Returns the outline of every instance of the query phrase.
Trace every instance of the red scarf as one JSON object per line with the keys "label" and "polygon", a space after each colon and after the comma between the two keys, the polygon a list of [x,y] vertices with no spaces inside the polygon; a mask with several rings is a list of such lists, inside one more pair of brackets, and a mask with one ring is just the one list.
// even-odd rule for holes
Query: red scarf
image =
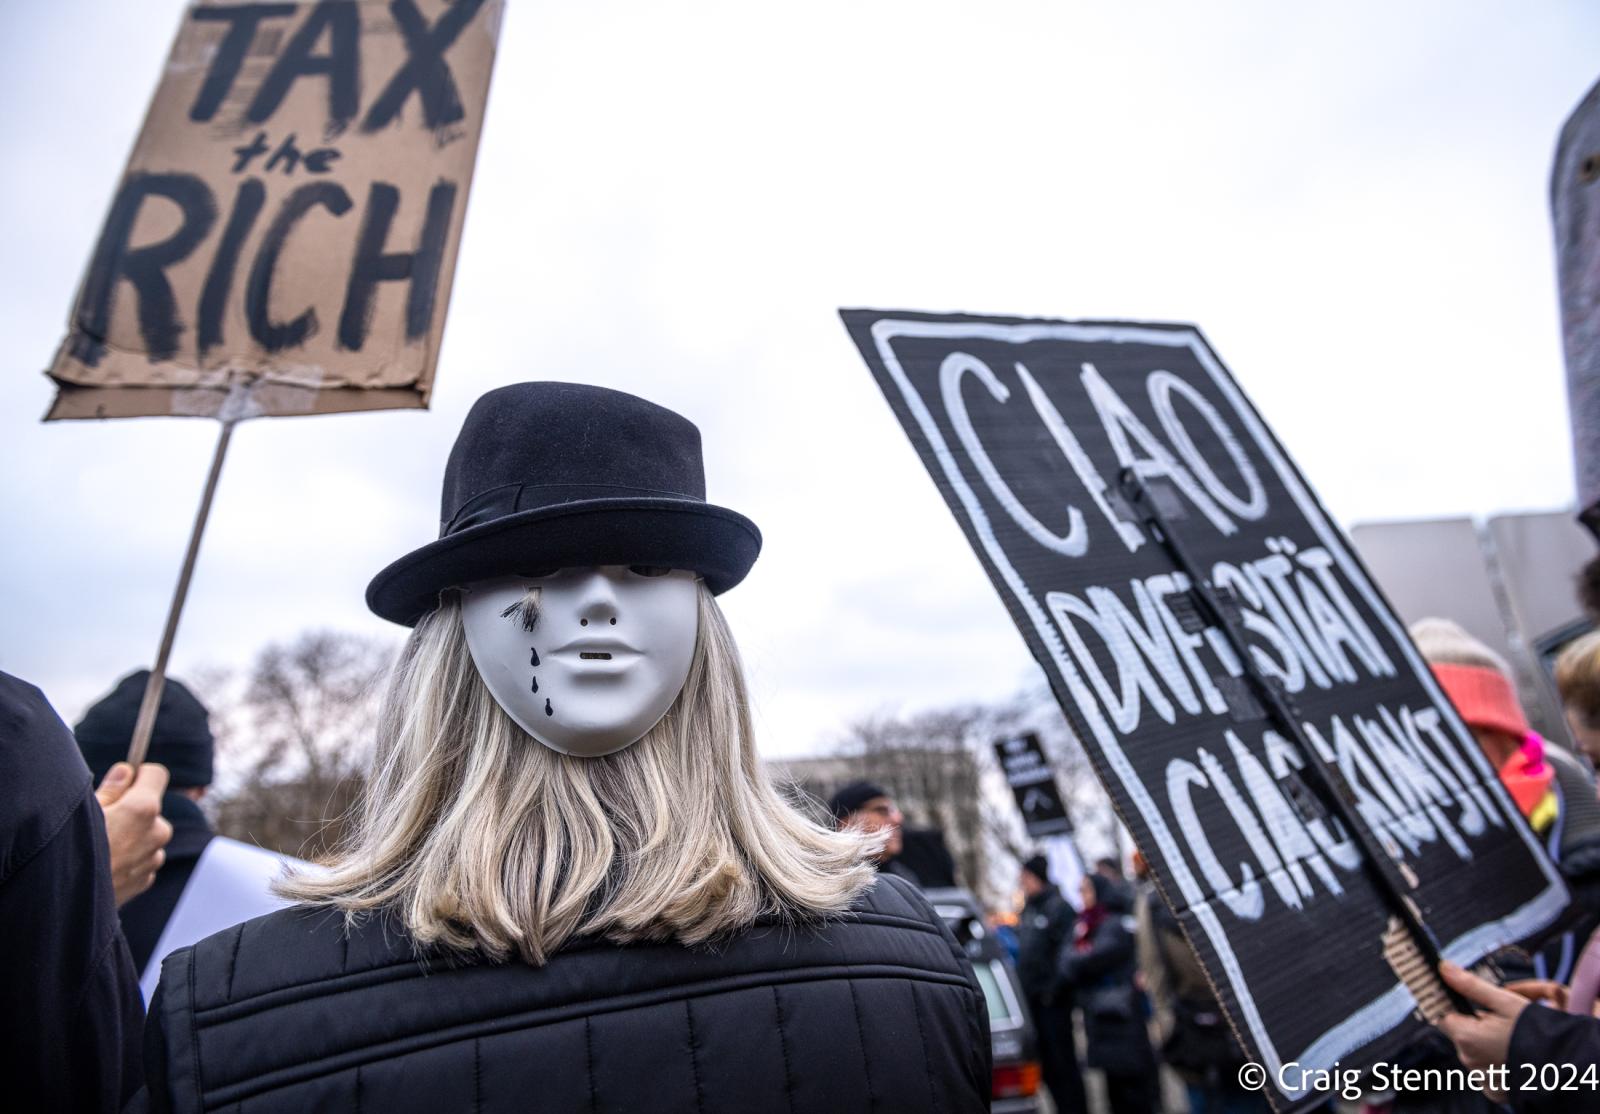
{"label": "red scarf", "polygon": [[1074,948],[1078,951],[1086,951],[1091,948],[1093,935],[1107,915],[1104,903],[1097,903],[1079,914],[1075,930]]}

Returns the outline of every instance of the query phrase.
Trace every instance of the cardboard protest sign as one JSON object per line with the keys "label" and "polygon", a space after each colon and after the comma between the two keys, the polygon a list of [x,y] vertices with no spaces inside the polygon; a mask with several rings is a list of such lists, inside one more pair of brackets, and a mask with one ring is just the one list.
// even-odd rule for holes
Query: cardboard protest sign
{"label": "cardboard protest sign", "polygon": [[1409,941],[1465,965],[1549,925],[1569,900],[1561,881],[1393,614],[1293,463],[1196,329],[1182,325],[1093,323],[845,310],[844,322],[1027,641],[1198,955],[1276,1107],[1296,1107],[1330,1084],[1329,1071],[1376,1063],[1418,1032],[1417,1003],[1383,953]]}
{"label": "cardboard protest sign", "polygon": [[487,96],[503,0],[323,0],[319,2],[199,3],[187,11],[79,291],[66,336],[48,373],[61,388],[48,418],[210,415],[241,417],[425,406],[429,397]]}
{"label": "cardboard protest sign", "polygon": [[1007,782],[1015,797],[1028,835],[1035,838],[1072,833],[1073,827],[1058,788],[1053,770],[1037,736],[1029,734],[1019,737],[1004,739],[995,743],[996,754]]}

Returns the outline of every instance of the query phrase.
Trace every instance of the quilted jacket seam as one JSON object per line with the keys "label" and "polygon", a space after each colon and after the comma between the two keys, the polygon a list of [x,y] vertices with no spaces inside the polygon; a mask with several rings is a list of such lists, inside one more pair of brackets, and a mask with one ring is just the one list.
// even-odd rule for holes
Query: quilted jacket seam
{"label": "quilted jacket seam", "polygon": [[[963,972],[970,1000],[968,1008],[964,1011],[971,1040],[971,1047],[976,1060],[973,1066],[974,1081],[982,1086],[992,1072],[992,1046],[986,1022],[987,1014],[986,1000],[972,963],[968,960],[962,947],[941,919],[927,928],[942,936],[959,972]],[[912,911],[918,911],[918,902],[928,906],[925,896],[906,885],[906,889],[897,893]]]}
{"label": "quilted jacket seam", "polygon": [[594,1066],[591,1019],[586,1016],[584,1022],[588,1092],[591,1113],[598,1109]]}
{"label": "quilted jacket seam", "polygon": [[[204,1109],[204,1094],[203,1075],[200,1058],[200,1027],[197,1020],[191,1018],[191,1022],[188,1026],[193,1067],[192,1077],[195,1090],[197,1109]],[[190,948],[186,957],[188,990],[192,1002],[196,992],[196,969],[197,963],[194,949]]]}
{"label": "quilted jacket seam", "polygon": [[858,1046],[861,1051],[864,1078],[866,1083],[869,1110],[876,1110],[878,1102],[870,1068],[870,1058],[867,1053],[865,1033],[866,1029],[862,1019],[859,1002],[853,982],[847,982],[858,1032]]}
{"label": "quilted jacket seam", "polygon": [[915,983],[909,988],[912,1000],[913,1012],[930,1090],[931,1109],[937,1111],[942,1109],[939,1103],[936,1089],[933,1085],[933,1064],[927,1042],[921,1007]]}
{"label": "quilted jacket seam", "polygon": [[[209,1023],[217,1020],[216,1015],[225,1014],[221,1021],[237,1020],[265,1009],[307,1001],[394,981],[430,977],[436,973],[446,973],[428,965],[429,960],[443,958],[438,956],[410,957],[332,978],[314,979],[298,984],[234,998],[232,994],[233,972],[230,963],[228,1000],[193,1010],[197,1023]],[[908,928],[932,935],[941,935],[938,927],[923,920],[915,920],[890,914],[862,913],[852,915],[851,922],[887,927]],[[235,936],[235,956],[242,936],[242,925]],[[473,962],[460,969],[488,967],[485,963]],[[954,970],[959,971],[961,956],[957,954]]]}
{"label": "quilted jacket seam", "polygon": [[[201,1110],[239,1099],[246,1099],[384,1059],[494,1035],[628,1010],[647,1003],[616,999],[603,999],[569,1003],[559,1008],[546,1007],[520,1013],[475,1019],[446,1029],[429,1028],[397,1038],[299,1062],[264,1073],[254,1073],[242,1081],[216,1086],[208,1103],[202,1100]],[[855,999],[855,982],[885,980],[925,983],[965,991],[969,986],[959,973],[944,975],[915,968],[894,968],[894,973],[875,973],[873,969],[843,965],[822,975],[817,968],[764,973],[781,976],[776,980],[726,986],[708,986],[691,993],[683,987],[670,987],[655,995],[663,1002],[701,998],[786,983],[813,984],[844,979]],[[857,1022],[864,1061],[866,1057],[865,1036],[857,1005]],[[876,1101],[867,1069],[869,1095]],[[531,1023],[529,1016],[552,1015]]]}
{"label": "quilted jacket seam", "polygon": [[226,997],[227,1002],[232,1002],[234,982],[237,969],[238,957],[244,929],[243,923],[234,929],[233,945],[229,962]]}
{"label": "quilted jacket seam", "polygon": [[693,1015],[693,999],[687,997],[684,1002],[691,1072],[695,1091],[696,1103],[696,1110],[704,1114],[704,1094],[698,1064],[697,1042],[695,1034]]}
{"label": "quilted jacket seam", "polygon": [[784,1077],[786,1104],[792,1114],[794,1109],[794,1084],[785,1023],[782,1007],[779,987],[775,984],[770,987],[773,996],[775,1015],[775,1027],[778,1036],[784,1067]]}

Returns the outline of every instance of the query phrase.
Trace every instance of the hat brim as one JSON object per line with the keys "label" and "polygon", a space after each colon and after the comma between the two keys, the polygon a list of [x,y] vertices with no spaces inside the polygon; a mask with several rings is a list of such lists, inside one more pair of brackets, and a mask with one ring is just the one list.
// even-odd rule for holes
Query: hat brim
{"label": "hat brim", "polygon": [[700,575],[715,595],[743,581],[759,554],[762,536],[753,522],[732,510],[696,501],[665,498],[618,498],[589,500],[523,511],[447,536],[411,552],[383,569],[369,584],[365,597],[370,610],[380,617],[410,627],[439,606],[439,592],[482,580],[559,568],[643,564],[691,570]]}

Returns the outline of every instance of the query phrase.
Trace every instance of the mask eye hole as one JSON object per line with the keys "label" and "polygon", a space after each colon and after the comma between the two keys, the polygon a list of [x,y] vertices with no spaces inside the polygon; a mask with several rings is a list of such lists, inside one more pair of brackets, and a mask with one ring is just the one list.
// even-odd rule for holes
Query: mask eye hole
{"label": "mask eye hole", "polygon": [[644,565],[633,565],[628,567],[632,573],[642,577],[656,578],[667,575],[673,570],[669,567]]}
{"label": "mask eye hole", "polygon": [[546,568],[529,571],[519,572],[515,575],[520,579],[528,579],[532,580],[545,579],[555,575],[561,570],[558,568]]}

